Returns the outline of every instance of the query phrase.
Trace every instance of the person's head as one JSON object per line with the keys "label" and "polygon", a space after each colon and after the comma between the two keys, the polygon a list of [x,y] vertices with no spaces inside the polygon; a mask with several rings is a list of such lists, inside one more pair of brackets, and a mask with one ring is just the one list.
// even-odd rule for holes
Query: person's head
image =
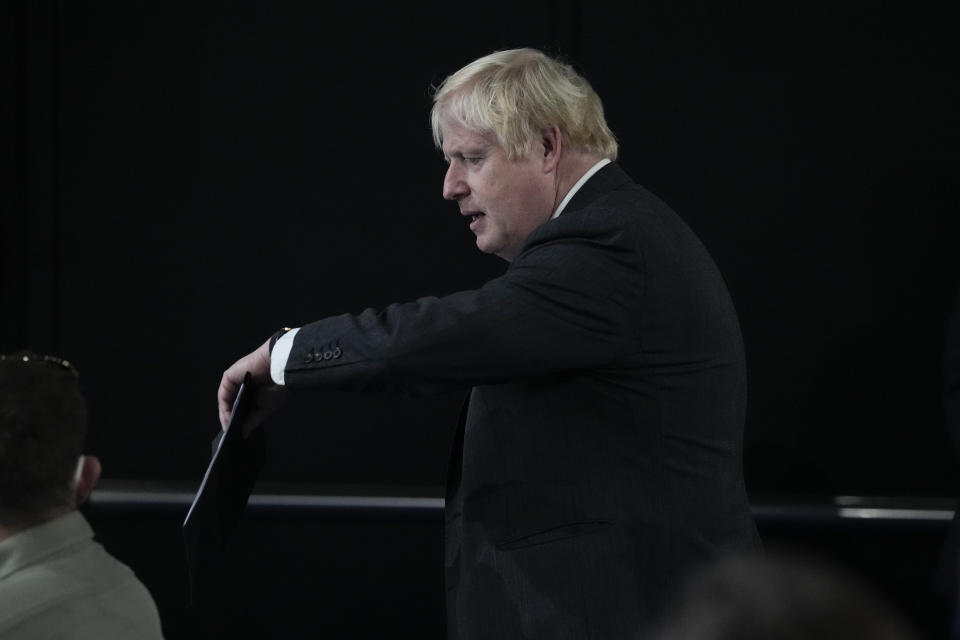
{"label": "person's head", "polygon": [[43,522],[72,509],[86,498],[99,476],[100,466],[96,458],[81,455],[87,430],[87,412],[76,370],[63,360],[21,352],[13,355],[0,356],[0,527],[10,530],[26,528]]}
{"label": "person's head", "polygon": [[447,78],[435,91],[431,119],[434,141],[449,163],[442,192],[445,198],[458,201],[462,214],[469,217],[480,249],[512,261],[528,235],[547,220],[573,183],[595,162],[602,158],[617,159],[617,144],[604,119],[602,103],[587,81],[568,66],[530,48],[496,52],[472,62]]}
{"label": "person's head", "polygon": [[870,638],[874,640],[914,640],[916,636],[907,623],[882,599],[853,577],[820,561],[791,553],[778,552],[766,557],[736,555],[725,558],[693,579],[674,614],[664,624],[655,640],[764,640],[770,638],[785,640],[846,640],[852,638]]}

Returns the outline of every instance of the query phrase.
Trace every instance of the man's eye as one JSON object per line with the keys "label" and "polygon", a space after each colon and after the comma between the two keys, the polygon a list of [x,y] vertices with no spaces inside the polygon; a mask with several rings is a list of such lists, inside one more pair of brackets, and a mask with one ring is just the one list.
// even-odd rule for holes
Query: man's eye
{"label": "man's eye", "polygon": [[469,157],[464,157],[464,161],[469,165],[479,165],[483,158],[478,156],[472,156],[474,157],[467,156]]}

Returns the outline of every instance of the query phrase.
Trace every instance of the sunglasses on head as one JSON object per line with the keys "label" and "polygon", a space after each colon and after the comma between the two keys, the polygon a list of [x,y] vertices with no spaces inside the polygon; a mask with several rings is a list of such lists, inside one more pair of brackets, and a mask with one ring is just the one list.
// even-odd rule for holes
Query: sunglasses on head
{"label": "sunglasses on head", "polygon": [[53,356],[35,354],[31,352],[24,351],[13,354],[0,354],[0,361],[19,362],[31,363],[29,362],[43,363],[66,370],[76,377],[79,377],[79,372],[69,361]]}

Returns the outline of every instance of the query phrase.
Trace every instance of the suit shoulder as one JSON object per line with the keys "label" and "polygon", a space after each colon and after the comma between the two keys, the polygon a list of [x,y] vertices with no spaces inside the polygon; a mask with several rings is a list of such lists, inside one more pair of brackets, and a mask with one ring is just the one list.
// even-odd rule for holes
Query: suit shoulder
{"label": "suit shoulder", "polygon": [[588,203],[575,210],[564,213],[544,226],[543,230],[549,234],[563,235],[567,234],[614,235],[629,238],[642,245],[645,238],[669,231],[673,234],[693,234],[680,217],[661,199],[643,187],[632,182],[625,182],[615,188],[598,195]]}

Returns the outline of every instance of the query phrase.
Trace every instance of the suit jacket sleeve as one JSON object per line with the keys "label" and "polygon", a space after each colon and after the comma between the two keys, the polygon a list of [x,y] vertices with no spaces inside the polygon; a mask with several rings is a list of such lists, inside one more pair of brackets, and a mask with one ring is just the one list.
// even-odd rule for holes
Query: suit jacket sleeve
{"label": "suit jacket sleeve", "polygon": [[428,297],[384,308],[328,318],[303,326],[295,339],[285,371],[286,385],[293,387],[322,387],[356,389],[394,389],[425,393],[566,371],[594,368],[626,358],[639,346],[636,334],[638,302],[642,297],[642,257],[623,215],[612,208],[594,207],[549,222],[534,232],[505,274],[476,290],[459,292],[445,297]]}

